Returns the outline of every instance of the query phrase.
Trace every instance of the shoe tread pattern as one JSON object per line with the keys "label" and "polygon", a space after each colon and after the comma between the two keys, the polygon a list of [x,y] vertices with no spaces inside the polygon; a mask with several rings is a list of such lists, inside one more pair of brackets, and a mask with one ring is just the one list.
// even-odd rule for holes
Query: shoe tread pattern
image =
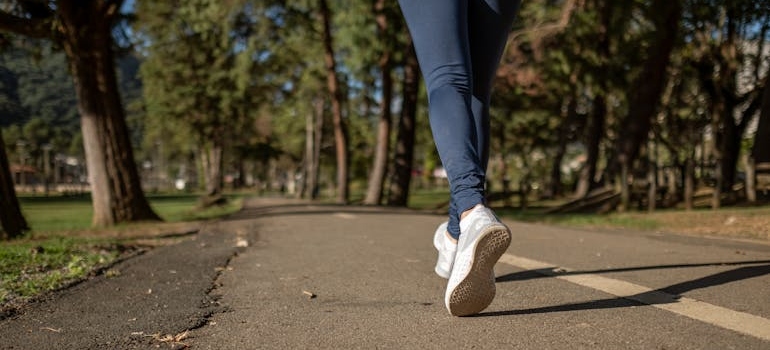
{"label": "shoe tread pattern", "polygon": [[474,249],[474,256],[470,263],[471,265],[469,273],[454,289],[449,298],[449,312],[455,316],[466,316],[475,314],[481,311],[491,304],[496,292],[493,268],[497,261],[510,245],[511,235],[507,227],[501,224],[497,224],[487,227],[478,240]]}

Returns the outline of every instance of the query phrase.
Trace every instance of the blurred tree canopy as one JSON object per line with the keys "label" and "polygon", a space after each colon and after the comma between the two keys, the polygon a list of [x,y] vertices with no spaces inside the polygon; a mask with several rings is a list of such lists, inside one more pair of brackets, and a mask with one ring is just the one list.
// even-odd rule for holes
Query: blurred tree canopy
{"label": "blurred tree canopy", "polygon": [[[156,1],[136,0],[121,7],[126,21],[110,33],[123,48],[117,61],[130,137],[146,188],[170,188],[179,180],[215,198],[226,187],[250,187],[262,191],[282,191],[308,197],[340,195],[349,184],[357,202],[404,205],[410,187],[433,185],[433,172],[439,165],[427,123],[424,92],[419,91],[408,33],[395,2],[354,3],[338,0],[300,0]],[[599,192],[614,192],[610,208],[628,209],[635,203],[644,207],[709,205],[713,207],[755,199],[753,174],[770,161],[769,117],[770,3],[745,0],[544,0],[523,2],[498,73],[492,104],[492,146],[488,181],[493,192],[550,198],[588,198]],[[0,104],[6,147],[13,162],[16,139],[50,139],[63,154],[74,150],[65,141],[74,140],[79,117],[75,95],[65,67],[67,58],[52,46],[29,55],[5,35],[6,47],[0,60]],[[23,3],[52,6],[53,1],[32,1]],[[330,76],[337,80],[335,88],[329,90]]]}

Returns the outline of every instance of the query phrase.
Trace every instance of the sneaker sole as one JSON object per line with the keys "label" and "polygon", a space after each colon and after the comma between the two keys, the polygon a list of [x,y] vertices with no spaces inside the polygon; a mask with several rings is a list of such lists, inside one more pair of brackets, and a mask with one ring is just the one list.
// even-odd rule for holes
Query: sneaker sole
{"label": "sneaker sole", "polygon": [[509,246],[511,241],[511,235],[509,229],[503,225],[494,225],[483,231],[476,243],[469,273],[452,291],[448,301],[448,309],[453,316],[466,316],[476,314],[490,305],[496,294],[496,290],[493,269],[496,263]]}
{"label": "sneaker sole", "polygon": [[434,269],[434,271],[438,276],[442,278],[447,279],[450,277],[450,271],[445,271],[447,270],[442,269],[437,265]]}
{"label": "sneaker sole", "polygon": [[[449,264],[450,268],[448,269],[444,269],[440,266],[442,261],[440,259],[442,255],[442,250],[440,246],[443,243],[436,240],[439,238],[435,233],[434,235],[433,244],[434,248],[438,251],[439,259],[435,265],[434,272],[439,276],[445,279],[449,279],[451,272],[451,263]],[[442,226],[440,224],[439,228]]]}

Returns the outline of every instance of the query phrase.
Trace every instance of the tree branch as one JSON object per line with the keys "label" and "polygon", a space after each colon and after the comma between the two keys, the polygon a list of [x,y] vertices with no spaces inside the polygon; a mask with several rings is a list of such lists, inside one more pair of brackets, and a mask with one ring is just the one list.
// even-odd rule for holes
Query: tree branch
{"label": "tree branch", "polygon": [[52,38],[52,23],[50,19],[31,19],[15,16],[3,11],[0,11],[0,31],[5,32],[10,32],[34,38]]}
{"label": "tree branch", "polygon": [[541,23],[526,29],[512,33],[511,36],[510,42],[514,41],[519,37],[533,32],[538,34],[539,38],[541,38],[557,34],[564,30],[567,26],[572,15],[576,7],[582,6],[583,2],[582,0],[566,0],[563,4],[560,11],[559,19],[555,22]]}

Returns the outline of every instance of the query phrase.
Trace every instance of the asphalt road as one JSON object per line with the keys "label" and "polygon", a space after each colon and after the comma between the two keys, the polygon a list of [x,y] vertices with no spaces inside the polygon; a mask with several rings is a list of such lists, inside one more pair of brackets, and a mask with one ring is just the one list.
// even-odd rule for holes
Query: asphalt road
{"label": "asphalt road", "polygon": [[496,267],[497,297],[487,310],[474,317],[450,317],[443,304],[445,281],[432,272],[436,257],[431,242],[433,231],[443,216],[389,208],[347,207],[258,199],[229,219],[203,228],[200,233],[176,245],[159,248],[115,266],[119,274],[109,278],[99,276],[30,306],[24,313],[0,322],[0,348],[5,349],[128,349],[163,348],[222,349],[371,348],[430,349],[770,349],[770,245],[748,242],[652,233],[593,231],[508,222],[514,234],[513,243]]}

